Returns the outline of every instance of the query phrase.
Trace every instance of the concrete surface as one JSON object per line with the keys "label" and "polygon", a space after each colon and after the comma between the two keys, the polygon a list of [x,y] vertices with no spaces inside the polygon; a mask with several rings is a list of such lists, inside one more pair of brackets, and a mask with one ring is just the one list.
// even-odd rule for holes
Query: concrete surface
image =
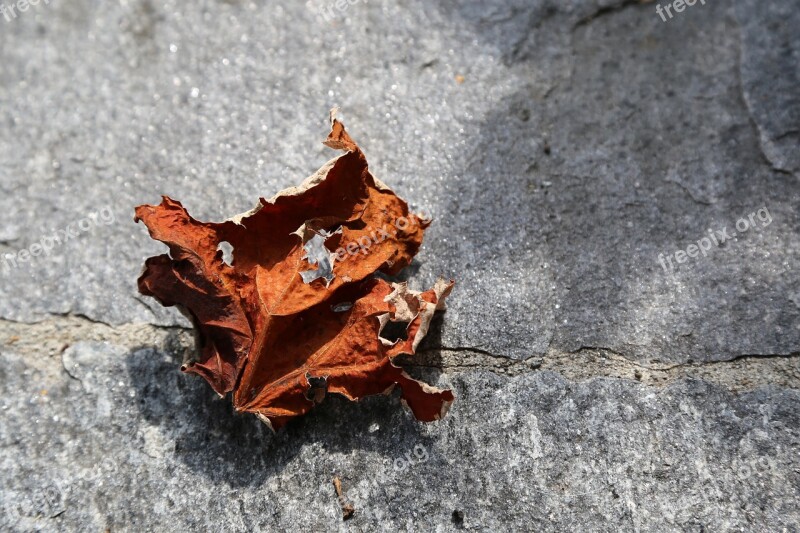
{"label": "concrete surface", "polygon": [[[386,530],[797,531],[800,526],[800,73],[800,11],[792,0],[697,3],[663,22],[652,3],[619,0],[355,1],[341,9],[323,0],[292,3],[62,0],[39,4],[0,22],[0,470],[0,529],[18,531],[115,530]],[[393,396],[351,404],[335,399],[276,435],[251,417],[238,417],[203,382],[179,374],[177,366],[192,337],[180,315],[138,295],[134,284],[145,258],[164,250],[132,221],[133,207],[170,194],[201,219],[222,220],[303,179],[334,154],[323,146],[328,108],[337,105],[377,176],[435,219],[417,261],[403,276],[417,289],[443,275],[458,279],[447,313],[439,318],[410,372],[456,390],[457,402],[444,421],[419,425]],[[336,475],[357,512],[345,523],[331,481]]]}

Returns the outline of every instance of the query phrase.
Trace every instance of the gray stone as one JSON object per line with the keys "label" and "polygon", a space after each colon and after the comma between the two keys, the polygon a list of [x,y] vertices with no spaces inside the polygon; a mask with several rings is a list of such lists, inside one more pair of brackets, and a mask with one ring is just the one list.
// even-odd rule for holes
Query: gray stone
{"label": "gray stone", "polygon": [[800,170],[800,95],[797,89],[800,84],[800,44],[796,36],[800,21],[800,13],[791,2],[774,2],[766,3],[747,0],[736,3],[737,20],[741,26],[741,78],[744,98],[758,128],[763,152],[776,170],[797,174]]}
{"label": "gray stone", "polygon": [[[723,360],[746,354],[786,354],[799,345],[798,308],[790,299],[798,265],[796,177],[786,171],[792,150],[796,71],[791,24],[777,33],[769,30],[792,7],[783,1],[763,11],[742,3],[735,19],[725,4],[697,6],[664,24],[651,6],[588,2],[446,3],[438,7],[354,4],[328,22],[310,5],[266,9],[227,3],[199,11],[138,1],[122,5],[39,5],[6,24],[2,36],[4,107],[0,139],[3,228],[1,253],[17,253],[64,229],[78,235],[19,266],[2,269],[0,316],[15,320],[39,320],[51,314],[78,314],[112,323],[186,324],[179,315],[138,296],[134,284],[144,258],[164,250],[131,221],[133,207],[167,194],[184,202],[197,218],[219,220],[250,208],[256,200],[300,181],[333,153],[320,146],[327,108],[340,103],[353,135],[363,144],[376,173],[419,207],[437,216],[412,278],[419,287],[444,274],[460,281],[440,340],[447,346],[479,348],[518,359],[587,346],[614,349],[641,361]],[[774,221],[667,272],[658,260],[704,238],[708,229],[722,230],[762,208],[767,208]],[[92,223],[78,224],[104,208],[108,216]],[[781,64],[769,61],[773,49],[780,50]],[[742,46],[736,21],[743,20]]]}
{"label": "gray stone", "polygon": [[[0,529],[5,530],[409,530],[797,530],[800,477],[800,282],[799,13],[791,0],[696,3],[664,23],[653,4],[627,0],[355,1],[340,9],[330,0],[286,4],[77,0],[35,5],[0,25],[0,466]],[[182,316],[138,295],[135,282],[145,259],[166,250],[133,221],[133,207],[169,194],[202,220],[223,220],[300,181],[335,154],[319,143],[327,133],[327,111],[336,104],[378,177],[434,219],[420,255],[401,277],[418,290],[442,275],[458,280],[446,313],[438,318],[409,371],[456,390],[457,400],[445,420],[425,426],[414,421],[393,395],[350,404],[336,397],[275,435],[252,417],[238,416],[201,381],[177,372],[183,352],[193,348]],[[736,237],[677,264],[711,230]],[[357,512],[344,523],[331,480],[337,475]]]}
{"label": "gray stone", "polygon": [[[722,360],[743,354],[790,353],[798,347],[798,308],[787,298],[797,284],[798,244],[796,237],[798,198],[797,177],[774,172],[761,156],[758,137],[742,99],[738,76],[738,35],[722,4],[702,6],[665,25],[649,6],[610,13],[577,26],[572,34],[572,53],[559,73],[553,76],[553,91],[543,93],[535,86],[505,97],[473,128],[466,164],[446,186],[449,207],[442,212],[442,223],[432,230],[452,259],[463,266],[455,276],[460,282],[443,336],[446,345],[480,346],[495,353],[520,356],[587,347],[608,347],[644,361]],[[708,230],[736,232],[736,222],[765,207],[773,220],[764,228],[756,217],[756,226],[721,246],[671,269],[665,258],[706,237]],[[485,306],[468,305],[483,296],[488,300]],[[463,193],[464,182],[481,184]]]}
{"label": "gray stone", "polygon": [[[529,529],[557,531],[579,527],[589,530],[748,530],[767,524],[770,530],[794,529],[800,520],[796,503],[799,495],[800,393],[768,387],[739,396],[697,380],[681,380],[661,390],[620,379],[596,379],[574,384],[549,371],[504,377],[484,371],[452,372],[437,381],[454,387],[459,399],[444,421],[422,426],[392,397],[374,397],[355,404],[334,398],[275,436],[252,416],[238,416],[199,379],[179,374],[176,354],[162,348],[175,340],[165,334],[158,345],[127,350],[112,343],[77,343],[63,352],[63,369],[56,357],[36,360],[2,348],[2,466],[4,477],[2,527],[14,530],[295,530],[488,530]],[[344,523],[332,483],[333,476],[341,478],[346,498],[357,510],[352,520]]]}

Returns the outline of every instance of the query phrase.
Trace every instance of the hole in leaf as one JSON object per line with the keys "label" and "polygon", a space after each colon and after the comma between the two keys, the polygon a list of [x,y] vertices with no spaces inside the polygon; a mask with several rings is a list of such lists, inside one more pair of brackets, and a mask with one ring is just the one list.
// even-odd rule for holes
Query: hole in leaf
{"label": "hole in leaf", "polygon": [[309,387],[305,393],[305,397],[316,404],[321,403],[324,399],[327,392],[327,376],[322,376],[316,377],[307,373],[306,377]]}
{"label": "hole in leaf", "polygon": [[313,234],[315,235],[304,244],[305,255],[303,257],[311,266],[316,265],[316,269],[309,270],[300,272],[303,282],[307,284],[321,278],[325,279],[327,285],[334,279],[333,268],[330,255],[331,253],[325,246],[325,241],[328,236],[325,232]]}
{"label": "hole in leaf", "polygon": [[222,260],[226,265],[231,266],[233,261],[233,246],[227,241],[219,242],[218,249],[220,252],[221,250],[223,255]]}
{"label": "hole in leaf", "polygon": [[408,322],[395,322],[389,321],[384,327],[380,334],[381,337],[389,341],[394,342],[401,340],[407,340],[408,336],[407,332]]}
{"label": "hole in leaf", "polygon": [[332,311],[337,313],[349,311],[353,306],[353,302],[342,302],[331,306]]}

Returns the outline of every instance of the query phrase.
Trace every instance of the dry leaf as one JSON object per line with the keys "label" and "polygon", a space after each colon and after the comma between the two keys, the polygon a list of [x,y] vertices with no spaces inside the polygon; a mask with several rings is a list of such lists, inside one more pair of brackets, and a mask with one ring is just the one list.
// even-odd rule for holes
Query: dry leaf
{"label": "dry leaf", "polygon": [[[364,155],[332,113],[332,130],[325,144],[342,152],[298,187],[286,190],[269,200],[261,199],[256,209],[221,223],[203,223],[192,218],[180,203],[165,196],[160,206],[139,206],[135,218],[145,223],[152,237],[168,245],[170,253],[148,259],[139,281],[140,293],[156,298],[164,306],[178,306],[192,321],[197,331],[199,351],[181,370],[203,376],[220,396],[231,392],[237,411],[252,412],[276,430],[293,417],[306,413],[329,392],[341,394],[352,400],[389,391],[396,385],[402,390],[402,398],[419,420],[432,421],[442,417],[453,400],[453,394],[416,381],[391,362],[398,354],[413,354],[426,332],[435,311],[442,309],[454,282],[438,281],[430,291],[418,293],[374,276],[377,271],[393,276],[410,263],[420,246],[429,220],[410,214],[408,204],[370,174]],[[408,323],[406,339],[391,343],[379,335],[389,321]],[[225,262],[223,248],[233,247],[231,264]]]}

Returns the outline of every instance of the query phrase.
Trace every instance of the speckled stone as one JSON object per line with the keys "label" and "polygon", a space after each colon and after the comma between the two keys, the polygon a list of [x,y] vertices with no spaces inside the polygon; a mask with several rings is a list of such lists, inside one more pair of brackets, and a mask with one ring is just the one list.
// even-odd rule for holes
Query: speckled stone
{"label": "speckled stone", "polygon": [[[377,175],[413,204],[437,217],[410,279],[421,288],[440,274],[459,280],[441,339],[445,345],[475,347],[518,359],[542,354],[551,348],[607,347],[639,360],[721,360],[744,354],[785,353],[798,347],[800,308],[797,304],[798,184],[791,159],[796,152],[797,68],[791,1],[702,5],[664,24],[651,6],[573,1],[426,3],[357,2],[340,11],[318,11],[324,2],[267,7],[251,3],[204,3],[198,6],[137,0],[114,5],[97,2],[39,5],[3,26],[0,152],[1,253],[15,253],[70,227],[77,236],[17,267],[1,268],[0,317],[32,321],[54,313],[74,313],[115,324],[137,321],[183,325],[181,316],[136,295],[135,280],[146,257],[164,250],[132,222],[132,208],[167,194],[183,202],[198,218],[220,220],[250,208],[259,199],[300,181],[334,153],[322,146],[328,109],[338,104],[354,137],[362,144]],[[728,228],[764,207],[774,220],[666,272],[658,256],[673,254],[706,237],[707,230]],[[77,230],[80,220],[105,208],[115,221]]]}
{"label": "speckled stone", "polygon": [[[451,373],[439,380],[454,387],[458,398],[445,420],[424,426],[399,407],[398,397],[373,397],[356,404],[333,398],[275,435],[252,416],[238,416],[199,379],[179,374],[175,356],[146,346],[129,352],[114,344],[78,343],[63,352],[63,367],[24,359],[9,348],[0,349],[3,424],[0,428],[3,528],[21,531],[58,530],[218,530],[229,531],[316,530],[369,531],[540,530],[691,531],[791,530],[798,525],[800,391],[768,388],[738,396],[696,380],[682,381],[659,391],[625,380],[598,379],[574,384],[549,371],[508,378],[481,371]],[[346,501],[357,509],[353,518],[344,523],[332,483],[333,476],[341,478]]]}
{"label": "speckled stone", "polygon": [[[169,194],[202,220],[223,220],[304,179],[335,153],[323,146],[329,109],[337,105],[349,130],[365,151],[375,175],[435,218],[418,259],[402,276],[418,289],[445,275],[457,280],[446,315],[437,321],[424,349],[464,349],[503,361],[541,358],[588,348],[605,349],[636,365],[707,364],[750,356],[797,358],[800,347],[800,134],[799,12],[792,0],[706,2],[663,23],[652,4],[626,0],[354,1],[341,10],[333,0],[284,3],[67,0],[34,6],[7,22],[0,13],[0,325],[80,315],[122,331],[131,324],[187,325],[179,314],[137,294],[135,282],[145,259],[166,250],[133,221],[133,207]],[[351,404],[334,399],[275,436],[251,417],[238,417],[201,382],[178,374],[175,348],[127,333],[114,342],[82,341],[46,350],[0,338],[0,468],[0,530],[104,530],[461,530],[797,530],[800,428],[798,387],[733,391],[688,378],[661,389],[626,379],[567,380],[556,372],[534,370],[506,377],[483,368],[433,371],[432,380],[455,388],[458,398],[446,420],[429,425],[416,424],[393,396]],[[706,237],[726,230],[732,239],[678,265],[675,254]],[[357,515],[343,523],[331,479],[338,475]]]}

